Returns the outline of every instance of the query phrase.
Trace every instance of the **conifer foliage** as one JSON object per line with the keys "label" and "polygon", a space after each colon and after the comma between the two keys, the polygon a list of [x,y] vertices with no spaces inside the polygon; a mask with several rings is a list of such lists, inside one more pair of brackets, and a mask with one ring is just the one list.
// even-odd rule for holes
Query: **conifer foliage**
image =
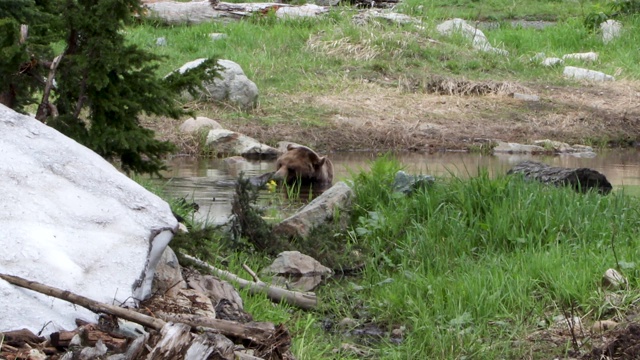
{"label": "conifer foliage", "polygon": [[[57,41],[65,44],[55,75],[55,86],[51,93],[51,99],[44,99],[43,103],[50,102],[56,111],[50,112],[46,123],[80,142],[107,159],[119,161],[124,170],[139,173],[157,173],[162,167],[162,157],[173,149],[172,144],[155,139],[152,131],[141,126],[138,117],[143,114],[165,116],[176,118],[186,114],[175,98],[183,90],[193,92],[203,80],[212,79],[216,74],[216,59],[211,59],[184,75],[192,81],[176,80],[177,73],[162,80],[155,73],[160,58],[126,42],[125,26],[141,8],[140,0],[7,0],[16,4],[6,4],[4,0],[0,4],[0,49],[11,56],[0,58],[0,76],[9,80],[0,84],[0,102],[19,111],[24,110],[24,106],[34,102],[33,95],[38,91],[42,93],[53,57],[50,45]],[[30,24],[29,36],[25,42],[20,39],[20,24]],[[32,23],[42,24],[41,20],[47,23],[46,31],[31,33]],[[32,74],[21,71],[27,64],[32,64]],[[27,11],[15,12],[17,2]]]}

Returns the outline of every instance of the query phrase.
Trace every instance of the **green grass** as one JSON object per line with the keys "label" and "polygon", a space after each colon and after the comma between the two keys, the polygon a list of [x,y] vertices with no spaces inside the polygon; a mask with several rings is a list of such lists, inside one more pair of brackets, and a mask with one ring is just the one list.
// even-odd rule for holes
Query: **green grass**
{"label": "green grass", "polygon": [[[512,26],[503,21],[498,29],[484,30],[492,45],[510,51],[507,57],[473,50],[468,40],[455,36],[451,38],[440,36],[434,28],[443,20],[455,16],[467,18],[473,26],[476,16],[465,15],[467,11],[475,12],[477,7],[487,8],[487,13],[507,9],[512,2],[461,1],[446,6],[438,1],[414,3],[410,1],[401,6],[399,10],[414,16],[422,22],[422,26],[392,24],[375,21],[366,25],[355,25],[350,18],[356,13],[349,8],[338,7],[325,16],[309,19],[276,19],[273,15],[259,16],[237,22],[163,26],[151,21],[128,29],[130,41],[165,57],[160,64],[159,75],[164,75],[190,60],[214,55],[237,62],[261,90],[261,107],[272,121],[290,121],[297,118],[310,119],[332,115],[321,108],[311,109],[303,102],[291,107],[282,106],[290,99],[289,94],[304,93],[310,95],[337,92],[365,79],[394,87],[404,78],[423,79],[432,75],[439,75],[480,80],[510,80],[563,83],[561,67],[550,69],[531,63],[530,58],[539,52],[558,57],[571,52],[597,51],[601,59],[589,67],[631,79],[640,78],[640,61],[636,45],[640,40],[640,20],[636,17],[622,18],[625,30],[621,38],[607,45],[602,44],[599,33],[589,31],[584,25],[583,7],[595,8],[594,2],[548,1],[534,1],[516,5],[517,10],[535,18],[545,17],[542,8],[558,17],[558,25],[540,30]],[[229,35],[224,40],[212,41],[208,34],[217,32]],[[160,37],[166,38],[167,46],[157,46],[155,40]],[[429,11],[443,8],[452,9],[450,14]],[[428,38],[436,39],[439,43],[428,42]]]}
{"label": "green grass", "polygon": [[[633,260],[639,256],[640,206],[635,199],[617,193],[607,197],[592,193],[582,195],[565,188],[549,187],[509,177],[490,179],[486,173],[467,180],[454,179],[439,182],[427,190],[407,197],[391,193],[387,189],[395,170],[394,163],[383,160],[373,164],[371,173],[361,174],[355,179],[357,228],[353,231],[351,240],[373,252],[361,280],[363,284],[374,284],[390,278],[394,281],[357,295],[369,310],[371,318],[382,324],[405,326],[408,330],[406,341],[399,345],[381,345],[385,359],[429,358],[518,358],[527,352],[527,347],[513,347],[512,342],[535,330],[540,323],[571,309],[580,315],[591,314],[585,321],[613,315],[603,305],[603,296],[598,285],[604,270],[617,267],[612,248],[612,236],[619,262],[629,267],[625,271],[633,286],[637,286],[638,269]],[[546,353],[541,358],[560,354]]]}
{"label": "green grass", "polygon": [[[492,179],[485,170],[467,179],[448,177],[408,196],[391,192],[390,187],[401,164],[387,157],[373,161],[370,171],[354,174],[353,184],[356,196],[350,226],[314,242],[333,241],[363,254],[364,268],[359,275],[329,280],[317,292],[320,304],[316,311],[303,311],[284,304],[274,305],[264,296],[242,292],[246,310],[257,320],[285,324],[293,335],[292,350],[298,359],[355,359],[360,357],[348,351],[336,352],[345,343],[353,344],[378,359],[474,359],[523,358],[533,353],[533,358],[546,359],[564,356],[563,349],[549,346],[530,350],[535,344],[523,340],[532,332],[550,328],[554,317],[568,313],[584,317],[585,327],[600,319],[621,320],[625,311],[637,300],[640,268],[634,261],[640,256],[640,202],[621,190],[604,197],[596,193],[579,194],[568,188],[560,188],[524,181],[518,177],[499,176]],[[208,250],[226,262],[228,270],[241,275],[243,262],[258,272],[272,260],[258,252],[244,252],[227,248],[212,240]],[[617,308],[607,304],[600,280],[607,268],[619,268],[629,280],[629,289],[617,291],[624,299]],[[349,329],[340,329],[336,324],[345,318],[353,319],[358,326],[373,322],[387,333],[382,338],[374,341],[350,335]],[[393,344],[387,335],[393,329],[404,329],[402,343]],[[587,344],[581,350],[590,351]]]}

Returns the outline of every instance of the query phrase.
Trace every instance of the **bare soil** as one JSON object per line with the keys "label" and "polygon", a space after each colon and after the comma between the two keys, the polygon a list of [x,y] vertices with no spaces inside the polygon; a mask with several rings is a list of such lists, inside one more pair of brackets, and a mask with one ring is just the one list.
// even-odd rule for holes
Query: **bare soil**
{"label": "bare soil", "polygon": [[[247,135],[271,145],[283,140],[301,143],[323,152],[344,151],[410,151],[429,152],[445,150],[478,150],[494,141],[526,143],[541,139],[549,139],[571,143],[623,146],[637,146],[640,139],[640,81],[619,81],[604,83],[585,83],[580,86],[547,86],[536,84],[460,82],[442,81],[423,84],[395,81],[393,86],[376,81],[364,80],[346,90],[331,94],[261,95],[270,97],[268,106],[260,106],[245,118],[229,118],[227,109],[218,106],[192,105],[198,114],[219,121],[224,127]],[[160,121],[147,121],[146,125],[157,131],[159,137],[177,143],[183,153],[197,153],[198,141],[179,134],[177,128],[182,121],[164,119]],[[284,119],[287,113],[280,106],[289,107],[294,115],[300,107],[316,109],[320,116],[311,123],[308,119],[272,121],[281,114]],[[526,101],[513,98],[513,92],[540,96],[538,101]]]}

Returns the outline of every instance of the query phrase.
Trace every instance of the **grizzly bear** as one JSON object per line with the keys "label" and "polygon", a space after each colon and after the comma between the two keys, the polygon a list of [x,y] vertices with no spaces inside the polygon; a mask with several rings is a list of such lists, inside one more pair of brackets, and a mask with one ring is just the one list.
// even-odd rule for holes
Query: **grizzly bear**
{"label": "grizzly bear", "polygon": [[303,184],[318,187],[327,187],[331,186],[333,179],[333,164],[326,156],[321,157],[314,151],[307,147],[299,145],[289,144],[286,152],[277,159],[276,170],[272,178],[275,180],[284,182],[289,185],[297,181]]}

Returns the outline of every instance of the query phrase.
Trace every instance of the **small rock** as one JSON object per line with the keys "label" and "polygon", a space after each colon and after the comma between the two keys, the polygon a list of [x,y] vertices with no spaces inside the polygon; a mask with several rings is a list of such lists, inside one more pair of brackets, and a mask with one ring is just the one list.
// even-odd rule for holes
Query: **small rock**
{"label": "small rock", "polygon": [[432,176],[424,175],[410,175],[402,171],[397,171],[392,188],[397,192],[401,192],[408,195],[412,193],[417,189],[424,188],[429,185],[433,183],[436,179]]}
{"label": "small rock", "polygon": [[598,60],[598,54],[594,52],[588,52],[586,53],[576,53],[568,54],[564,55],[562,59],[565,60],[569,59],[586,61],[593,62],[594,62]]}
{"label": "small rock", "polygon": [[330,221],[335,221],[334,216],[337,213],[344,215],[349,211],[354,194],[353,190],[344,182],[340,181],[324,192],[295,214],[276,225],[273,231],[275,234],[290,237],[304,237],[308,236],[313,228]]}
{"label": "small rock", "polygon": [[535,63],[542,62],[546,57],[546,56],[544,52],[538,52],[540,53],[536,53],[532,58],[531,56],[530,61]]}
{"label": "small rock", "polygon": [[600,24],[600,28],[602,33],[602,39],[605,44],[613,40],[614,39],[619,37],[622,29],[622,23],[615,20],[610,19]]}
{"label": "small rock", "polygon": [[156,45],[159,46],[166,46],[167,44],[166,38],[162,37],[156,39]]}
{"label": "small rock", "polygon": [[357,322],[354,319],[346,317],[347,318],[343,318],[337,325],[340,329],[349,329],[353,328],[357,326]]}
{"label": "small rock", "polygon": [[600,320],[602,321],[597,321],[592,325],[591,330],[592,333],[601,333],[614,328],[618,325],[618,323],[612,320]]}
{"label": "small rock", "polygon": [[322,14],[329,12],[328,7],[320,6],[313,4],[305,4],[305,5],[285,7],[281,7],[277,9],[276,14],[277,18],[286,18],[309,17],[315,17]]}
{"label": "small rock", "polygon": [[576,150],[573,148],[568,144],[563,142],[550,140],[548,139],[544,139],[546,140],[538,140],[534,141],[535,146],[536,145],[541,146],[547,149],[551,149],[555,152],[562,153],[574,152]]}
{"label": "small rock", "polygon": [[224,129],[213,129],[209,131],[205,144],[215,150],[218,154],[237,155],[248,157],[273,158],[277,157],[279,153],[276,149],[261,143],[254,139],[245,135]]}
{"label": "small rock", "polygon": [[542,153],[546,151],[543,147],[535,145],[525,145],[516,143],[498,142],[498,146],[496,146],[493,150],[494,153]]}
{"label": "small rock", "polygon": [[608,269],[603,276],[602,281],[602,286],[607,289],[614,290],[624,288],[627,284],[627,280],[617,270],[613,269]]}
{"label": "small rock", "polygon": [[275,283],[285,283],[292,287],[301,291],[310,291],[320,284],[323,279],[331,275],[334,272],[321,264],[313,258],[297,251],[286,251],[279,254],[272,264],[263,270],[263,273],[272,274],[277,274],[273,279]]}
{"label": "small rock", "polygon": [[218,122],[212,119],[205,117],[198,117],[194,118],[187,119],[184,123],[180,125],[179,130],[184,133],[194,133],[199,132],[204,130],[219,129],[223,128]]}
{"label": "small rock", "polygon": [[614,81],[615,79],[613,76],[605,74],[601,72],[597,71],[580,68],[569,66],[564,67],[563,75],[566,77],[572,78],[580,80],[581,79],[597,81]]}
{"label": "small rock", "polygon": [[562,59],[554,57],[549,57],[551,58],[545,58],[541,63],[542,65],[546,67],[550,67],[558,65],[562,65],[564,62]]}
{"label": "small rock", "polygon": [[209,36],[212,41],[216,41],[228,38],[228,35],[223,33],[210,33]]}
{"label": "small rock", "polygon": [[516,99],[524,101],[537,102],[540,100],[539,96],[535,95],[524,94],[518,93],[513,93],[512,96],[515,100]]}

